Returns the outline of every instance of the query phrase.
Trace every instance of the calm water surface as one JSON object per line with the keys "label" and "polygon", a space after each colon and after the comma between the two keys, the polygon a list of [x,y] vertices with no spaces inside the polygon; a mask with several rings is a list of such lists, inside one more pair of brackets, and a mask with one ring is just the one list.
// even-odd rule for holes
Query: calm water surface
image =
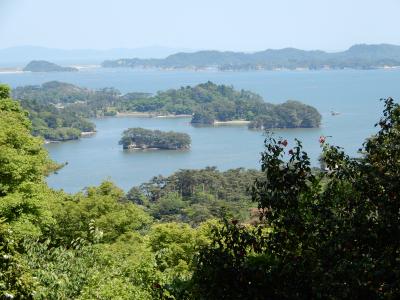
{"label": "calm water surface", "polygon": [[[153,71],[144,71],[125,69],[99,69],[87,69],[78,73],[40,73],[0,74],[0,82],[9,84],[14,87],[29,84],[39,84],[51,80],[64,81],[91,88],[115,87],[123,92],[136,91],[151,92],[188,85],[193,85],[210,80],[216,83],[230,84],[237,88],[249,89],[260,94],[269,102],[277,103],[290,99],[298,100],[316,107],[323,115],[323,126],[318,129],[297,129],[276,131],[277,135],[287,138],[291,141],[295,138],[302,140],[315,165],[320,151],[318,140],[319,135],[331,135],[330,142],[345,148],[353,156],[366,137],[376,131],[373,125],[380,116],[382,105],[378,100],[390,96],[400,100],[400,70],[379,70],[367,71],[345,70],[341,71],[227,72]],[[47,145],[51,157],[58,162],[69,162],[66,167],[48,178],[50,186],[70,192],[75,192],[87,186],[99,184],[102,180],[110,179],[126,190],[159,174],[168,175],[181,168],[201,168],[207,166],[216,166],[223,170],[237,167],[258,168],[264,137],[262,132],[248,130],[246,126],[192,127],[187,119],[135,118],[107,118],[95,120],[98,132],[94,137],[69,142]],[[122,131],[130,127],[139,127],[152,129],[171,130],[189,133],[192,138],[192,149],[188,151],[142,151],[130,152],[124,151],[118,144]],[[339,116],[330,116],[330,110],[341,112]]]}

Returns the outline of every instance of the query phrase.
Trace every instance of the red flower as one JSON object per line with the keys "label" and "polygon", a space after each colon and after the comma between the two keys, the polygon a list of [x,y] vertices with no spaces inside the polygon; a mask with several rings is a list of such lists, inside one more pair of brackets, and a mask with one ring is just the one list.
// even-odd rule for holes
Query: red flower
{"label": "red flower", "polygon": [[323,142],[324,144],[326,140],[325,136],[320,136],[319,141],[319,143],[323,144]]}
{"label": "red flower", "polygon": [[281,144],[285,147],[288,145],[288,141],[286,139],[282,141]]}

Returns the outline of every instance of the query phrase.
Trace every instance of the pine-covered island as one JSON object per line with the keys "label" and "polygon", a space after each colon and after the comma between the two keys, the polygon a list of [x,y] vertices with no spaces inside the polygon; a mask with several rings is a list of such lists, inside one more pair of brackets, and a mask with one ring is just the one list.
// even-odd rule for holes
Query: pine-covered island
{"label": "pine-covered island", "polygon": [[123,149],[137,150],[144,149],[167,150],[186,150],[190,148],[191,143],[191,139],[189,135],[185,133],[174,132],[172,131],[166,132],[158,130],[151,130],[137,127],[139,128],[130,128],[124,131],[121,139],[118,143],[123,146]]}

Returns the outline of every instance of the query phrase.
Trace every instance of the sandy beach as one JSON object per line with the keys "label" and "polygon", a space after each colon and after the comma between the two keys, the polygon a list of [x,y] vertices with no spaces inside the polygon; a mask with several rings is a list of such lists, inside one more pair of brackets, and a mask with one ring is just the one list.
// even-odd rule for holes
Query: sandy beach
{"label": "sandy beach", "polygon": [[156,113],[150,112],[117,112],[116,117],[145,117],[168,118],[188,118],[192,117],[192,115],[186,114],[176,115],[172,114],[168,115],[160,115]]}
{"label": "sandy beach", "polygon": [[97,133],[95,132],[97,131],[89,131],[87,132],[81,132],[81,137],[89,137]]}
{"label": "sandy beach", "polygon": [[4,67],[2,68],[0,68],[0,73],[7,74],[13,74],[24,73],[24,71],[20,68]]}
{"label": "sandy beach", "polygon": [[243,120],[233,120],[229,121],[214,121],[214,125],[247,125],[252,122],[251,121]]}

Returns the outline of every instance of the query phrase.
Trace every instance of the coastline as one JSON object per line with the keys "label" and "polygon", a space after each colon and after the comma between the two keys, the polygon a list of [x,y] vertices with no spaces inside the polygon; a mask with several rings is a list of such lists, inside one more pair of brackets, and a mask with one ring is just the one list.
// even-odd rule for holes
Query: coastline
{"label": "coastline", "polygon": [[53,143],[59,143],[62,141],[50,140],[45,139],[44,142],[45,145]]}
{"label": "coastline", "polygon": [[190,146],[189,148],[176,148],[178,149],[172,148],[165,148],[151,147],[145,148],[147,147],[129,147],[127,148],[123,148],[124,151],[159,151],[157,150],[164,151],[181,151],[190,150]]}
{"label": "coastline", "polygon": [[[58,140],[52,140],[44,139],[44,143],[45,145],[53,143],[59,143],[67,141],[76,140],[78,139],[74,139]],[[80,137],[83,138],[90,137],[96,134],[98,132],[96,131],[89,131],[87,132],[81,132],[81,133]]]}
{"label": "coastline", "polygon": [[89,137],[97,133],[96,131],[90,131],[86,132],[81,132],[81,137]]}
{"label": "coastline", "polygon": [[118,113],[114,116],[117,117],[133,117],[156,118],[189,118],[193,116],[190,114],[182,114],[176,115],[172,114],[162,115],[152,112],[116,112]]}
{"label": "coastline", "polygon": [[352,70],[385,70],[400,69],[400,65],[376,65],[366,66],[365,68],[345,67],[341,67],[328,65],[322,66],[318,68],[304,67],[296,67],[292,68],[286,67],[275,67],[267,68],[259,67],[255,66],[254,68],[232,68],[222,69],[219,67],[189,67],[191,66],[183,67],[168,67],[146,66],[112,66],[114,67],[100,65],[101,68],[112,69],[125,68],[125,69],[158,71],[164,72],[177,71],[200,72],[241,72],[266,71],[279,72],[292,71],[296,72],[313,71],[329,71]]}
{"label": "coastline", "polygon": [[213,125],[247,125],[251,123],[251,121],[243,120],[232,120],[230,121],[214,121]]}
{"label": "coastline", "polygon": [[14,67],[0,67],[0,74],[20,74],[25,72],[22,68]]}

